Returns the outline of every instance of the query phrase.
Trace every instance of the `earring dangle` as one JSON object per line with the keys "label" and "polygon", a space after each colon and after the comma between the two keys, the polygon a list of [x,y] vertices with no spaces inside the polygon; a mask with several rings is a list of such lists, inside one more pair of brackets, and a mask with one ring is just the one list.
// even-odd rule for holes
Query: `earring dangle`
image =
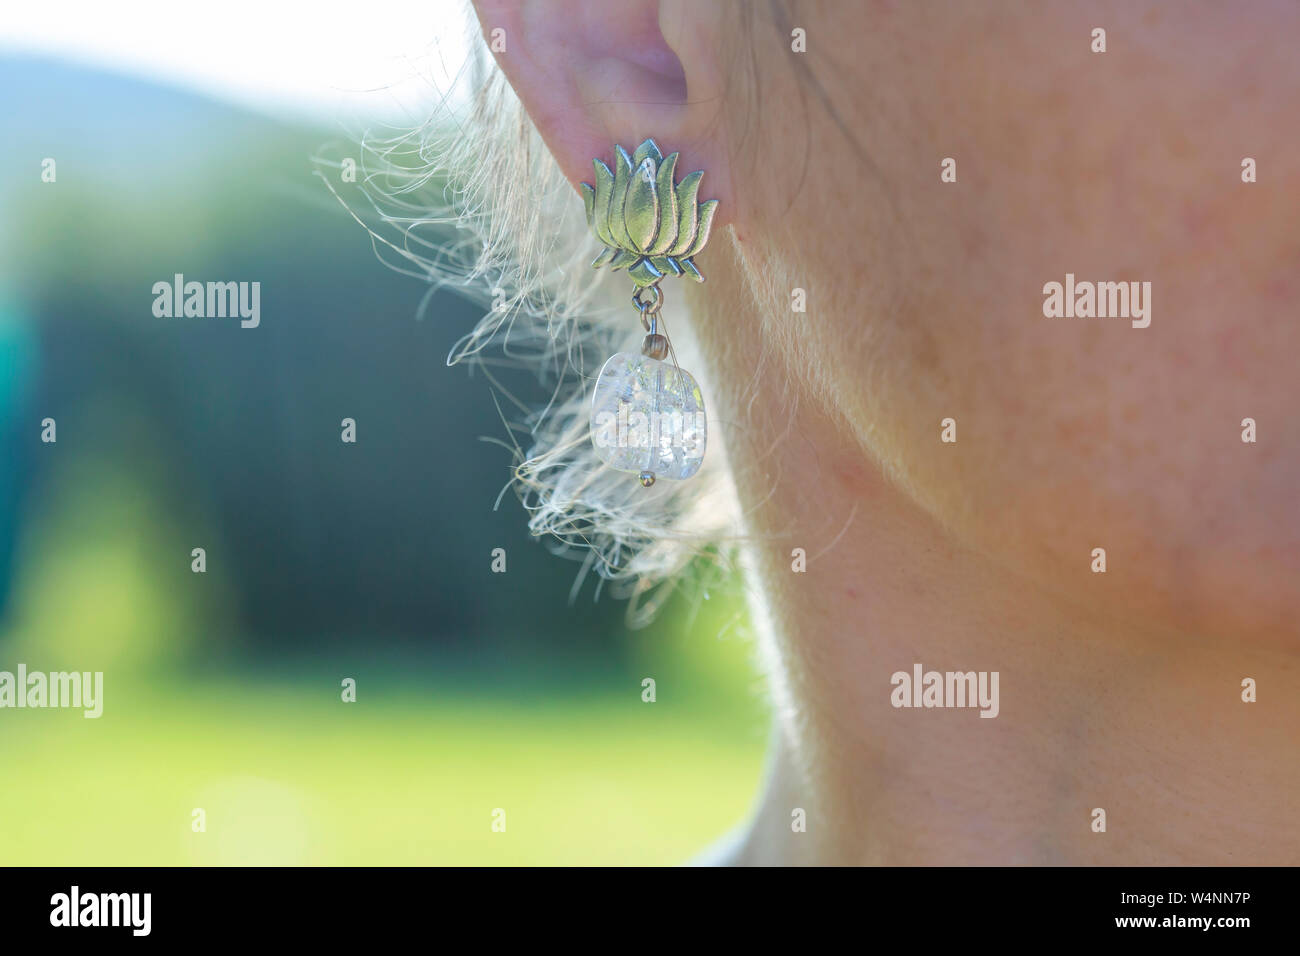
{"label": "earring dangle", "polygon": [[658,479],[682,480],[694,476],[703,461],[707,436],[707,421],[702,396],[694,377],[677,365],[674,351],[659,318],[665,297],[659,282],[670,276],[687,276],[702,283],[705,278],[692,261],[707,242],[719,200],[696,201],[703,170],[694,172],[673,183],[679,153],[664,157],[652,139],[647,139],[630,155],[620,146],[615,145],[613,172],[599,159],[593,160],[595,184],[580,183],[588,224],[605,247],[592,266],[626,270],[634,285],[632,300],[646,333],[640,355],[626,351],[609,358],[598,375],[592,401],[590,435],[599,458],[613,469],[637,474],[641,484],[648,488]]}

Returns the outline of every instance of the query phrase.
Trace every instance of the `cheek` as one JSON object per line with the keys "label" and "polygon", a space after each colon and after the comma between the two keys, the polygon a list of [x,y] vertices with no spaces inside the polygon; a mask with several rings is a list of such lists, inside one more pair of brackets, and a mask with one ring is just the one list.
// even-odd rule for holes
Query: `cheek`
{"label": "cheek", "polygon": [[[870,446],[908,478],[922,504],[980,548],[1057,591],[1178,626],[1287,630],[1300,608],[1300,547],[1295,490],[1300,484],[1300,378],[1293,373],[1300,332],[1289,303],[1300,250],[1283,206],[1256,201],[1189,201],[1152,182],[1145,190],[1165,210],[1110,238],[1125,213],[1104,190],[1093,192],[1092,215],[1076,217],[1070,231],[1006,217],[972,222],[930,246],[948,253],[928,267],[948,280],[895,299],[894,322],[845,344],[822,343],[828,361],[842,364],[841,379],[869,384]],[[1067,269],[1080,281],[1150,281],[1149,327],[1134,329],[1130,318],[1044,317],[1044,282],[1064,282]],[[941,420],[956,420],[957,444],[941,443]],[[1107,574],[1092,573],[1092,550],[1106,548]],[[1243,418],[1256,422],[1256,442],[1243,442]],[[977,233],[995,241],[967,243]]]}
{"label": "cheek", "polygon": [[[1104,324],[1108,319],[1038,319],[1017,331],[987,317],[1005,313],[996,299],[969,306],[977,320],[960,330],[920,336],[941,374],[923,375],[930,387],[913,387],[893,404],[908,412],[893,419],[913,440],[898,439],[907,473],[925,504],[977,546],[1060,591],[1189,625],[1288,627],[1299,607],[1300,539],[1294,490],[1300,486],[1299,396],[1288,369],[1300,343],[1285,316],[1277,311],[1252,323],[1225,324],[1222,317],[1266,308],[1267,293],[1242,286],[1228,290],[1235,309],[1187,275],[1184,291],[1153,299],[1153,323],[1146,329]],[[941,444],[939,422],[948,415],[957,421],[957,444]],[[1090,570],[1092,549],[1106,548],[1108,567],[1103,579]],[[1254,442],[1243,441],[1245,418],[1254,420]]]}
{"label": "cheek", "polygon": [[[996,157],[960,200],[921,198],[909,219],[927,230],[928,272],[938,278],[942,298],[905,318],[919,329],[900,336],[895,357],[914,377],[897,383],[897,407],[921,406],[905,428],[926,439],[909,445],[907,467],[933,511],[1006,560],[1053,587],[1191,627],[1253,627],[1292,633],[1300,599],[1300,511],[1294,500],[1300,481],[1299,377],[1294,372],[1300,329],[1293,317],[1300,284],[1300,233],[1290,199],[1300,187],[1300,138],[1277,118],[1300,99],[1295,67],[1274,61],[1243,103],[1231,95],[1257,79],[1259,56],[1219,60],[1207,49],[1198,76],[1194,46],[1185,43],[1186,62],[1167,64],[1178,76],[1164,85],[1135,66],[1076,95],[1066,83],[1040,92],[1052,109],[1037,112],[1029,101],[965,133],[971,155]],[[1080,280],[1151,282],[1151,327],[1137,330],[1120,318],[1047,318],[1042,313],[1044,282],[1064,282],[1067,271]],[[928,440],[941,413],[959,419],[960,445],[946,449]],[[1241,183],[1240,157],[1254,153],[1268,156],[1269,182]],[[1092,548],[1107,548],[1108,574],[1091,575]],[[1196,135],[1209,114],[1221,116],[1212,140]],[[1245,418],[1257,422],[1257,443],[1241,441]]]}
{"label": "cheek", "polygon": [[[900,474],[923,505],[978,546],[1057,590],[1188,627],[1288,627],[1300,605],[1300,544],[1293,490],[1300,486],[1300,432],[1296,420],[1300,238],[1292,199],[1300,189],[1300,145],[1291,116],[1300,97],[1300,71],[1286,42],[1241,29],[1237,13],[1225,7],[1213,23],[1192,14],[1111,16],[1116,47],[1103,61],[1073,45],[1088,32],[1089,16],[1058,5],[1061,21],[1001,29],[985,44],[955,35],[939,58],[946,70],[901,86],[931,107],[855,115],[891,193],[886,198],[842,190],[820,207],[814,237],[836,236],[837,244],[806,255],[801,273],[846,294],[817,306],[837,322],[807,321],[802,339],[864,445]],[[1137,330],[1125,319],[1046,318],[1042,286],[1071,272],[1081,280],[1151,282],[1151,326]],[[1283,4],[1268,9],[1275,37],[1291,36],[1298,12]],[[1268,181],[1242,184],[1240,162],[1248,154],[1262,160]],[[958,157],[958,182],[940,184],[937,157]],[[1108,572],[1092,574],[1091,551],[1107,548]],[[957,420],[957,444],[940,442],[942,419]],[[1256,419],[1258,442],[1241,442],[1243,418]],[[893,226],[884,243],[861,223]]]}

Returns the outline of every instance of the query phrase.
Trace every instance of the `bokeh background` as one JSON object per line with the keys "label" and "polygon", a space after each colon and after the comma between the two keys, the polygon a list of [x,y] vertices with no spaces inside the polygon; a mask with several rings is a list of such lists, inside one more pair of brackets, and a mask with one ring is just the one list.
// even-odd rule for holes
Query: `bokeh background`
{"label": "bokeh background", "polygon": [[[143,29],[128,3],[110,22],[76,22],[77,43],[61,49],[57,24],[0,26],[0,669],[104,671],[104,716],[91,721],[78,710],[0,710],[0,864],[664,864],[685,862],[746,817],[760,778],[768,724],[737,582],[687,587],[648,628],[629,629],[623,604],[587,580],[571,595],[580,567],[527,537],[523,508],[504,488],[510,465],[489,383],[444,359],[480,310],[381,265],[367,236],[323,186],[312,159],[364,125],[371,101],[379,124],[418,120],[419,101],[350,88],[346,123],[311,85],[329,80],[282,62],[272,77],[247,68],[228,37],[262,24],[257,43],[337,58],[337,49],[286,18],[267,25],[249,4],[200,5],[185,66],[215,65],[202,77],[114,46],[114,35]],[[243,330],[237,319],[155,318],[152,285],[178,273],[197,280],[261,281],[261,327]],[[424,21],[393,31],[450,35],[453,11],[432,3]],[[543,394],[524,371],[500,371],[512,391]],[[340,441],[342,418],[357,420],[357,443]],[[191,572],[192,548],[206,548],[207,573]],[[357,680],[357,703],[341,702],[342,678]],[[57,443],[39,440],[45,417],[57,420]],[[492,549],[506,549],[507,573],[491,572]],[[655,678],[657,701],[642,702],[642,678]],[[56,160],[56,182],[42,182],[43,159]],[[493,809],[506,810],[506,832],[492,832]],[[192,831],[192,809],[205,809],[206,832]],[[222,18],[225,31],[201,30],[203,17]]]}

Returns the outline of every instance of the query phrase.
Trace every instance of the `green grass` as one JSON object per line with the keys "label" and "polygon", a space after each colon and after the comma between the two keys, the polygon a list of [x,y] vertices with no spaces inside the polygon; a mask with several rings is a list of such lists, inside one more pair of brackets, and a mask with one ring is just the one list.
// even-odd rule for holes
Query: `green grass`
{"label": "green grass", "polygon": [[[579,647],[487,644],[463,652],[473,666],[434,646],[398,653],[364,637],[314,648],[305,658],[270,661],[224,638],[226,589],[215,567],[201,589],[174,587],[177,573],[189,584],[186,537],[158,519],[141,470],[89,459],[50,482],[20,544],[12,613],[0,638],[0,670],[104,670],[104,714],[96,721],[75,710],[0,709],[0,865],[453,864],[672,864],[686,861],[745,817],[757,787],[768,726],[736,593],[716,595],[693,610],[683,603],[643,631],[608,636],[626,651],[592,663]],[[358,678],[358,702],[342,703],[339,682],[344,674]],[[657,703],[641,702],[642,674],[657,679]],[[193,808],[206,811],[206,832],[191,830]],[[506,832],[491,830],[496,807],[506,811]],[[223,668],[201,667],[196,647]]]}
{"label": "green grass", "polygon": [[[582,698],[565,692],[552,701],[447,697],[403,683],[381,688],[360,680],[357,703],[341,703],[337,681],[247,684],[236,681],[117,686],[106,674],[104,716],[94,721],[73,710],[8,710],[1,714],[0,765],[6,768],[0,798],[0,865],[176,865],[671,864],[684,862],[745,817],[757,785],[765,739],[751,718],[719,719],[702,700],[679,702],[642,703],[638,683],[625,694]],[[192,832],[192,809],[206,810],[206,832]],[[506,810],[506,832],[491,831],[495,807]]]}

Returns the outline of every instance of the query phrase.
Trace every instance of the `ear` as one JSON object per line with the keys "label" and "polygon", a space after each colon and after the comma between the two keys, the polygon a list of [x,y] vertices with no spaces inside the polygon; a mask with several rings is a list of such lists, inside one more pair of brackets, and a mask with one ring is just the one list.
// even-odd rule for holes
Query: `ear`
{"label": "ear", "polygon": [[570,183],[594,182],[592,159],[600,158],[613,169],[615,143],[630,151],[647,138],[653,138],[665,153],[680,152],[677,168],[683,175],[697,169],[705,170],[700,196],[721,199],[717,224],[725,222],[731,193],[725,123],[721,121],[725,106],[721,16],[726,4],[684,0],[474,0],[485,40]]}

